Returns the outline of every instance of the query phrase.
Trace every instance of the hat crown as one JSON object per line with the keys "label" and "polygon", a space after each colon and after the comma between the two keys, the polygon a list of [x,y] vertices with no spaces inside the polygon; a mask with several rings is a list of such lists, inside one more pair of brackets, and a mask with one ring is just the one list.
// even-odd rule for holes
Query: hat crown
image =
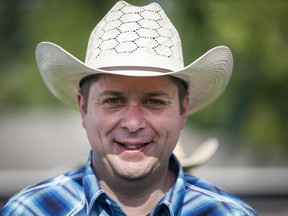
{"label": "hat crown", "polygon": [[160,6],[156,3],[152,3],[146,6],[140,7],[131,5],[123,1],[119,1],[115,5],[97,25],[92,32],[89,39],[85,62],[89,66],[93,68],[101,68],[129,66],[161,68],[173,71],[180,70],[184,68],[182,53],[181,41],[178,33],[176,29]]}

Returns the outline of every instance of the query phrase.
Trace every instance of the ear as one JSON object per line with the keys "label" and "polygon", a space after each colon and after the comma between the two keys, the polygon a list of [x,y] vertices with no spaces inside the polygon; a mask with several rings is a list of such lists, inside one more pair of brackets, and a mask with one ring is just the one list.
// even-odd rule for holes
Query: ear
{"label": "ear", "polygon": [[81,116],[82,120],[82,124],[83,128],[86,128],[86,123],[85,119],[86,119],[87,110],[86,110],[83,96],[78,92],[77,95],[77,102],[78,106]]}
{"label": "ear", "polygon": [[182,108],[180,111],[181,119],[181,127],[182,129],[185,125],[187,117],[189,110],[189,93],[186,93],[186,94],[183,101]]}

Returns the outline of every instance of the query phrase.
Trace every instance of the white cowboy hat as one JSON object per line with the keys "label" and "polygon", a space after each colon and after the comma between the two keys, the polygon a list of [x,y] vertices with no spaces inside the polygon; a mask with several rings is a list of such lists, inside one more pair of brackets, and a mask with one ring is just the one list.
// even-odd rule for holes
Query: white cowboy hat
{"label": "white cowboy hat", "polygon": [[43,79],[50,91],[58,98],[65,103],[77,109],[76,94],[79,89],[79,83],[85,77],[98,73],[123,75],[130,76],[158,76],[169,75],[177,77],[184,80],[189,84],[190,100],[190,114],[199,110],[211,103],[223,92],[231,76],[233,65],[233,58],[230,49],[224,46],[219,46],[210,50],[189,65],[184,67],[182,54],[181,41],[177,31],[160,6],[156,3],[152,3],[146,6],[140,7],[134,6],[129,4],[124,1],[119,1],[114,6],[98,24],[92,32],[89,39],[85,62],[81,61],[57,45],[49,42],[41,42],[36,49],[36,60]]}
{"label": "white cowboy hat", "polygon": [[219,146],[219,142],[217,138],[210,138],[204,142],[199,145],[191,154],[192,155],[188,155],[185,153],[184,146],[186,144],[182,144],[179,140],[174,150],[174,153],[179,160],[183,168],[186,172],[190,172],[192,169],[205,163],[212,158],[215,154]]}

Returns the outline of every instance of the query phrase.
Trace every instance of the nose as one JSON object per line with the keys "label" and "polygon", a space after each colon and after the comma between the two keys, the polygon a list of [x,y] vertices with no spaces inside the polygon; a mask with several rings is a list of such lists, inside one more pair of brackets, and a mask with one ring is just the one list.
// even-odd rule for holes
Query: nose
{"label": "nose", "polygon": [[137,131],[146,127],[146,122],[143,116],[143,113],[138,105],[129,105],[126,110],[125,109],[124,115],[121,121],[121,127],[126,129],[130,132],[137,132]]}

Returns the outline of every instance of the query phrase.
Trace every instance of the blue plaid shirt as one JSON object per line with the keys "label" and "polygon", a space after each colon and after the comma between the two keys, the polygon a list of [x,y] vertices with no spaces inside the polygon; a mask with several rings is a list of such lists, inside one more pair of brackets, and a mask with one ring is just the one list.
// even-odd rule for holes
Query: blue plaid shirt
{"label": "blue plaid shirt", "polygon": [[[121,216],[125,214],[118,204],[107,195],[99,183],[91,167],[91,156],[86,167],[60,175],[25,189],[11,198],[1,211],[0,215],[4,216],[11,215],[23,215],[28,216],[32,215],[36,216],[43,215],[47,216],[50,215],[82,215]],[[178,175],[177,180],[174,185],[151,211],[150,215],[161,216],[177,215],[181,216],[202,215],[231,215],[235,216],[250,215],[256,215],[255,211],[249,206],[238,198],[209,183],[188,174],[184,173],[182,168],[176,158],[172,156],[170,162],[170,168]]]}

